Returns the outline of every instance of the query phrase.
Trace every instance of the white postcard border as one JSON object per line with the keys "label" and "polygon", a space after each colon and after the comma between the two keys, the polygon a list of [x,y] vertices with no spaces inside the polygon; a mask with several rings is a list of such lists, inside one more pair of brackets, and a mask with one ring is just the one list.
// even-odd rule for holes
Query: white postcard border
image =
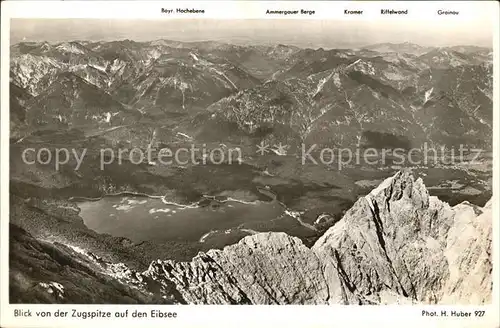
{"label": "white postcard border", "polygon": [[[498,327],[499,289],[498,283],[499,271],[499,259],[500,177],[500,156],[499,71],[499,5],[494,1],[428,2],[424,1],[406,2],[384,2],[387,6],[408,8],[412,11],[411,19],[433,20],[438,18],[429,14],[429,9],[436,10],[444,6],[448,8],[469,8],[461,18],[463,22],[477,14],[474,8],[488,8],[494,23],[494,77],[493,108],[494,112],[493,171],[493,260],[493,277],[494,281],[493,304],[482,306],[405,306],[401,305],[389,306],[199,306],[183,305],[179,306],[151,305],[136,306],[116,305],[8,305],[8,246],[9,152],[9,46],[10,18],[112,18],[183,19],[197,18],[232,19],[256,18],[267,19],[403,19],[399,17],[379,17],[373,8],[380,8],[381,2],[323,2],[292,1],[288,2],[226,1],[170,2],[94,1],[90,2],[76,1],[15,1],[2,3],[2,32],[1,80],[2,84],[1,113],[1,145],[0,162],[1,235],[0,318],[2,327],[49,327],[86,326],[90,324],[126,327],[162,325],[177,327],[220,327],[224,326],[255,327],[295,326],[300,327],[321,327],[369,325],[420,327],[424,325],[430,327]],[[72,318],[53,320],[13,318],[13,310],[18,307],[33,309],[58,309],[88,311],[98,309],[112,311],[138,310],[149,312],[154,309],[178,312],[178,319],[172,319],[84,320]],[[434,311],[449,310],[485,310],[487,314],[481,321],[477,318],[465,319],[435,318],[421,317],[421,311],[426,309]],[[318,14],[311,16],[294,16],[280,17],[263,15],[264,9],[283,9],[304,8],[315,9]],[[206,14],[176,15],[167,17],[161,13],[161,7],[178,8],[206,8]],[[369,14],[363,17],[346,17],[341,14],[341,6],[368,8]]]}

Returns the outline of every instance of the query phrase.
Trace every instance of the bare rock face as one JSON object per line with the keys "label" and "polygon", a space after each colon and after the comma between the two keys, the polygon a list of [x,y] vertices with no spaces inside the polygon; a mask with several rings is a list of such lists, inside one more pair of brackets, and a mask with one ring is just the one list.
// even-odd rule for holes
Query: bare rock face
{"label": "bare rock face", "polygon": [[153,262],[145,275],[160,282],[167,291],[172,282],[188,303],[231,304],[288,304],[305,303],[310,304],[325,303],[328,297],[328,288],[322,273],[322,263],[311,249],[307,248],[298,238],[288,236],[284,233],[262,233],[242,239],[238,244],[227,247],[222,250],[212,250],[206,253],[201,253],[188,263],[177,263],[173,261],[163,261]]}
{"label": "bare rock face", "polygon": [[448,233],[445,253],[450,269],[450,277],[445,286],[442,302],[450,304],[463,303],[478,304],[491,302],[492,270],[491,254],[492,250],[492,205],[490,200],[483,209],[468,203],[457,204],[454,208],[456,213],[454,223]]}
{"label": "bare rock face", "polygon": [[[382,292],[393,292],[406,298],[427,303],[435,303],[441,298],[440,291],[449,275],[446,258],[443,253],[446,243],[446,236],[454,217],[453,211],[448,205],[429,195],[421,179],[414,181],[410,174],[401,172],[386,180],[366,197],[360,199],[346,214],[341,222],[332,228],[314,245],[313,249],[325,259],[325,271],[328,276],[339,275],[330,288],[336,297],[332,301],[336,303],[379,303],[385,301],[380,297]],[[336,287],[339,279],[342,285]]]}
{"label": "bare rock face", "polygon": [[465,202],[453,207],[429,195],[421,179],[416,180],[407,172],[400,172],[386,180],[368,195],[359,199],[340,221],[327,231],[311,248],[307,248],[300,240],[282,233],[262,233],[246,237],[237,244],[200,254],[190,262],[154,261],[142,275],[160,284],[163,293],[176,289],[188,304],[330,304],[459,303],[485,303],[491,299],[491,237],[492,231],[491,204],[481,208]]}

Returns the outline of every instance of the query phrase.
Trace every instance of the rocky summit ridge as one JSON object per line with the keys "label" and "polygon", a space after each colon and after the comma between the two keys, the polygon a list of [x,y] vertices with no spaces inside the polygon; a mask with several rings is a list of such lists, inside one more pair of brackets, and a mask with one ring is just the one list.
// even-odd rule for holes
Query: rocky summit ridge
{"label": "rocky summit ridge", "polygon": [[162,295],[176,289],[185,302],[199,304],[369,304],[410,303],[450,304],[485,303],[490,302],[492,285],[491,276],[492,267],[491,256],[492,224],[491,201],[483,208],[465,202],[452,207],[429,194],[422,180],[415,180],[409,172],[399,172],[386,180],[368,195],[359,199],[349,211],[309,249],[299,239],[282,233],[261,233],[246,237],[236,244],[217,250],[200,253],[189,262],[155,261],[141,275],[147,280],[156,282]]}

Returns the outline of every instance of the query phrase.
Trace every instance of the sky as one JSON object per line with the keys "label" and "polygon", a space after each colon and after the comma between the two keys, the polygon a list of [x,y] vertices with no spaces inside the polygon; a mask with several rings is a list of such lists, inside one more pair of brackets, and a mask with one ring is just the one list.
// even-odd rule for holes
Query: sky
{"label": "sky", "polygon": [[58,42],[76,40],[106,41],[128,39],[136,41],[147,41],[161,39],[167,39],[181,41],[204,41],[211,40],[239,44],[286,44],[313,48],[360,47],[370,44],[387,42],[394,43],[410,42],[425,46],[473,45],[491,47],[493,31],[489,20],[481,19],[464,21],[440,19],[422,21],[410,20],[405,21],[379,20],[350,21],[346,20],[295,20],[265,19],[243,20],[188,19],[154,20],[138,19],[134,20],[118,19],[11,19],[11,45],[23,41],[39,41]]}

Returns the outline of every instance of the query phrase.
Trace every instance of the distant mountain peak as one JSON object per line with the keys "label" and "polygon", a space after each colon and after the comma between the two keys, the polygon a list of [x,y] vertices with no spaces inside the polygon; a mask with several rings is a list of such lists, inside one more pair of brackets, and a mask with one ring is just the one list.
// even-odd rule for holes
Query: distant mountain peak
{"label": "distant mountain peak", "polygon": [[406,41],[401,43],[381,43],[364,46],[363,49],[373,50],[382,53],[394,52],[403,53],[414,54],[418,55],[424,53],[429,50],[429,47],[424,47],[414,43],[408,42],[410,41]]}

